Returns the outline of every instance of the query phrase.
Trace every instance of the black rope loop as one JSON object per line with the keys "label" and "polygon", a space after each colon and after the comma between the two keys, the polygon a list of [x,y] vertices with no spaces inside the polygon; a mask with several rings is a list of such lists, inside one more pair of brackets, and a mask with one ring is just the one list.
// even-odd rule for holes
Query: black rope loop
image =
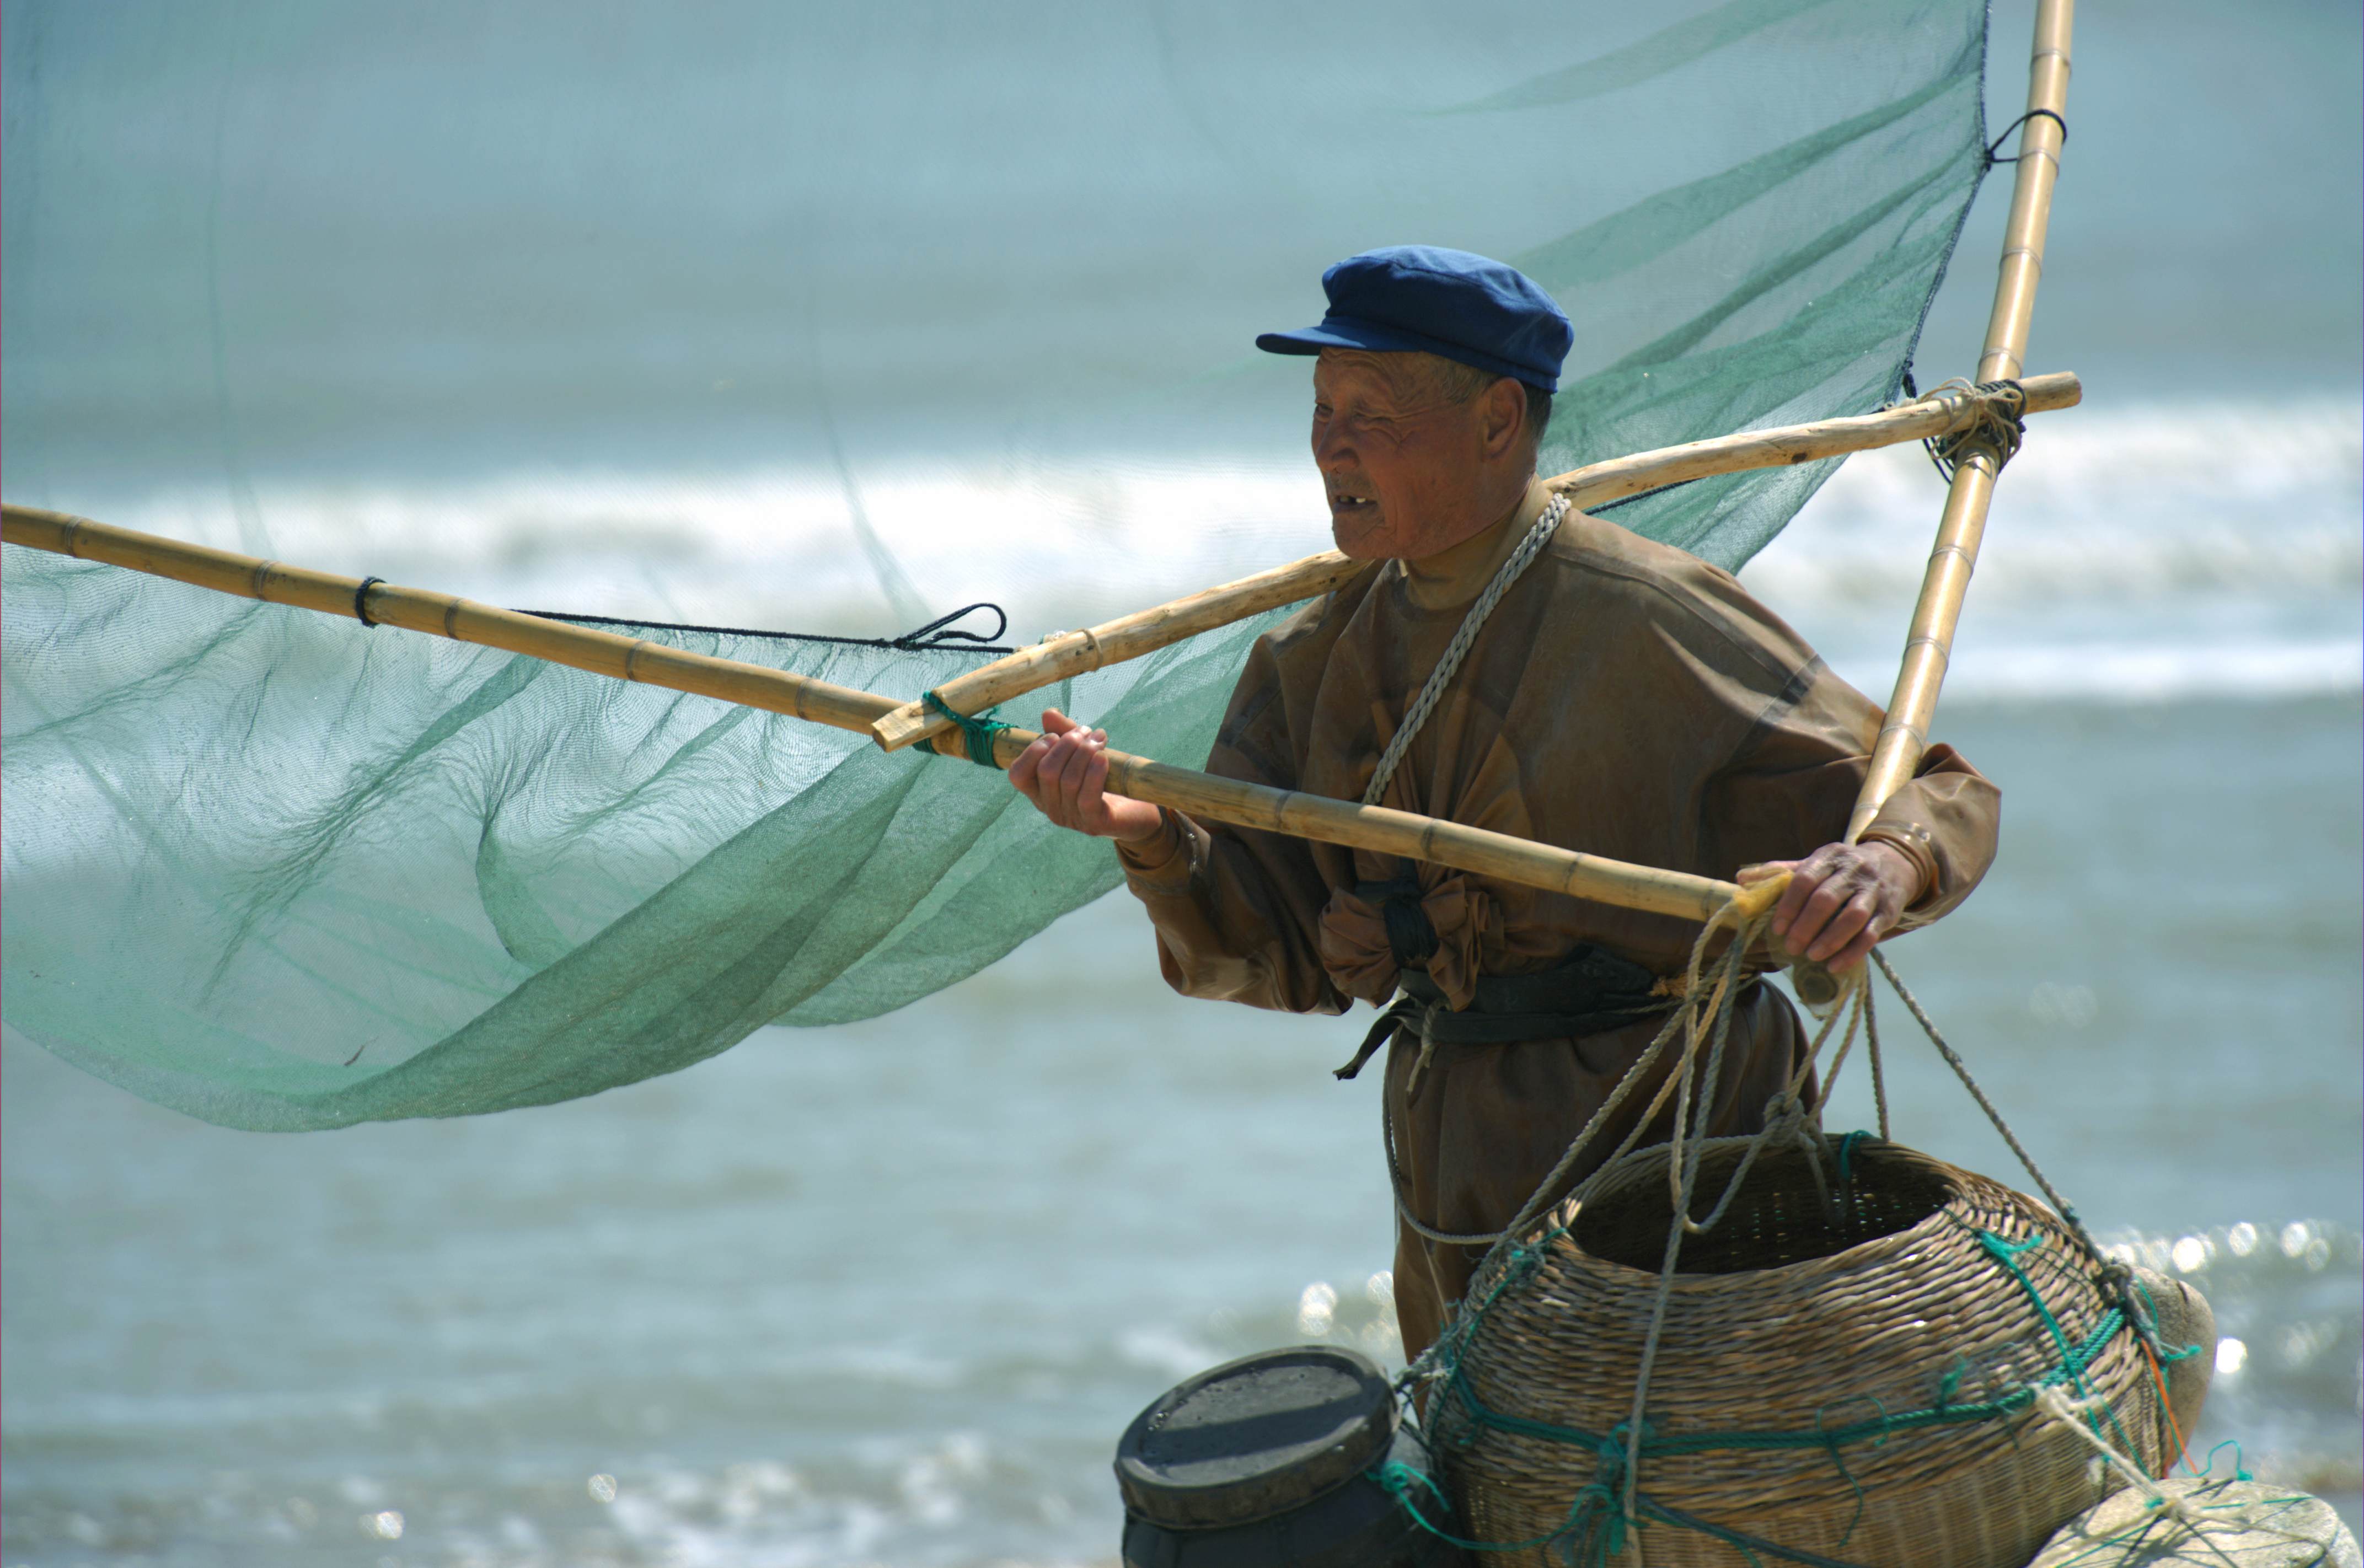
{"label": "black rope loop", "polygon": [[[906,651],[926,651],[958,644],[977,645],[998,643],[1007,631],[1009,620],[1006,611],[996,603],[983,601],[972,603],[892,639],[886,645]],[[958,629],[953,624],[979,610],[989,610],[997,617],[997,625],[991,632],[982,634]]]}
{"label": "black rope loop", "polygon": [[373,628],[380,624],[370,617],[367,610],[366,596],[370,588],[374,585],[384,583],[386,579],[372,575],[363,578],[355,591],[353,602],[355,617],[365,628]]}
{"label": "black rope loop", "polygon": [[1985,162],[1990,167],[2018,162],[2024,154],[2005,158],[1997,158],[1996,151],[2013,132],[2029,120],[2037,117],[2049,118],[2060,127],[2062,145],[2064,149],[2068,134],[2067,123],[2060,115],[2049,109],[2040,108],[2029,111],[2010,123],[1985,150]]}
{"label": "black rope loop", "polygon": [[[979,601],[895,638],[862,638],[649,620],[547,610],[519,610],[515,612],[569,623],[733,637],[746,637],[909,652],[945,651],[999,655],[1016,651],[1012,647],[998,645],[998,639],[1006,634],[1009,618],[999,605]],[[951,624],[978,610],[991,610],[997,617],[997,626],[989,634],[953,629]]]}

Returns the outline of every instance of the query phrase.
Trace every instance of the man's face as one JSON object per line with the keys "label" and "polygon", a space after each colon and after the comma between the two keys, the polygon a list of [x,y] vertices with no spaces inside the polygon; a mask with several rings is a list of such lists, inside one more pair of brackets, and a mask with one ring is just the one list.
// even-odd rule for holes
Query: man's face
{"label": "man's face", "polygon": [[1337,549],[1354,559],[1422,558],[1459,541],[1470,529],[1473,506],[1478,503],[1486,437],[1479,399],[1457,400],[1422,369],[1423,356],[1323,350],[1314,370],[1315,407],[1310,443],[1325,485]]}

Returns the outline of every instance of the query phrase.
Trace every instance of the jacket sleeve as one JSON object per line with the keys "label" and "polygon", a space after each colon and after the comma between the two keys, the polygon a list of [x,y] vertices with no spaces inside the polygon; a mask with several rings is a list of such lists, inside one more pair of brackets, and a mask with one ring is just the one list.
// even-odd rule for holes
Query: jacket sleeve
{"label": "jacket sleeve", "polygon": [[[1757,862],[1797,859],[1842,837],[1869,765],[1869,755],[1884,717],[1878,707],[1812,659],[1758,717],[1726,765],[1710,781],[1703,802],[1707,840],[1723,875]],[[1891,795],[1862,836],[1897,848],[1923,872],[1923,893],[1907,910],[1899,930],[1927,924],[1957,906],[1980,881],[1997,851],[2001,792],[1952,747],[1939,743],[1925,751],[1914,776]]]}
{"label": "jacket sleeve", "polygon": [[[1320,915],[1331,894],[1310,843],[1295,837],[1199,822],[1168,808],[1159,835],[1139,845],[1117,846],[1129,890],[1144,905],[1156,932],[1162,971],[1169,985],[1183,995],[1293,1012],[1343,1013],[1352,1001],[1330,981],[1317,948]],[[1257,642],[1232,697],[1207,768],[1217,774],[1281,788],[1295,788],[1296,774],[1278,672],[1267,638]]]}

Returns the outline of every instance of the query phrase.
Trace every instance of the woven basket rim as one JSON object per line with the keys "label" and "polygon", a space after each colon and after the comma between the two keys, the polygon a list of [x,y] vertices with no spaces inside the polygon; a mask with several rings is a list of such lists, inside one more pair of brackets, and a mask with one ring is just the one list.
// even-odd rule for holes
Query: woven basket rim
{"label": "woven basket rim", "polygon": [[[1850,1271],[1872,1262],[1877,1254],[1907,1245],[1945,1225],[1959,1223],[1949,1212],[1961,1200],[1983,1186],[2023,1198],[2048,1218],[2050,1209],[1998,1182],[1904,1144],[1868,1136],[1856,1145],[1850,1158],[1896,1159],[1926,1171],[1946,1185],[1946,1197],[1932,1212],[1907,1228],[1865,1240],[1834,1252],[1754,1270],[1684,1273],[1678,1266],[1671,1285],[1676,1292],[1731,1289],[1737,1281],[1803,1280],[1815,1274]],[[1591,1252],[1578,1240],[1574,1225],[1583,1205],[1571,1195],[1532,1222],[1523,1240],[1561,1247],[1584,1267],[1644,1282],[1658,1278],[1657,1268],[1639,1268]],[[1662,1143],[1634,1150],[1602,1172],[1593,1202],[1605,1202],[1647,1180],[1653,1171],[1662,1175],[1672,1156],[1672,1145]],[[1756,1139],[1742,1135],[1701,1140],[1702,1170],[1717,1154],[1745,1151]],[[1769,1151],[1759,1159],[1784,1158],[1801,1151]]]}

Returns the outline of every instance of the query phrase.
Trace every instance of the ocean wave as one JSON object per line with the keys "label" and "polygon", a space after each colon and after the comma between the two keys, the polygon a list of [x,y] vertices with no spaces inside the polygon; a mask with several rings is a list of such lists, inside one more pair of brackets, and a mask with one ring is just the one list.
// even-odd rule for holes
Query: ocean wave
{"label": "ocean wave", "polygon": [[[2351,695],[2364,689],[2364,639],[2349,636],[2261,640],[2132,641],[2118,643],[2012,641],[1974,634],[1958,645],[1944,693],[1947,704],[2005,704],[2059,701],[2137,704],[2213,698],[2269,700]],[[1863,690],[1880,695],[1894,673],[1894,652],[1866,649],[1827,653],[1831,665]]]}
{"label": "ocean wave", "polygon": [[2319,1220],[2292,1220],[2280,1223],[2244,1222],[2171,1236],[2117,1230],[2097,1237],[2109,1255],[2184,1279],[2206,1296],[2216,1319],[2213,1373],[2200,1428],[2187,1436],[2190,1467],[2209,1470],[2212,1452],[2232,1443],[2213,1462],[2219,1474],[2236,1462],[2268,1480],[2328,1496],[2355,1521],[2358,1490],[2364,1490],[2364,1442],[2359,1442],[2356,1416],[2364,1396],[2364,1240],[2352,1226]]}
{"label": "ocean wave", "polygon": [[[2285,406],[2160,406],[2102,415],[2080,411],[2038,417],[1995,493],[1973,597],[1981,606],[2151,598],[2179,595],[2261,595],[2270,599],[2334,595],[2352,599],[2364,574],[2359,484],[2364,484],[2364,404],[2314,401]],[[1840,605],[1909,597],[1922,577],[1945,487],[1917,446],[1864,452],[1845,464],[1790,526],[1746,571],[1752,585],[1771,602]]]}
{"label": "ocean wave", "polygon": [[[886,465],[855,475],[786,468],[685,473],[542,472],[446,485],[262,484],[245,528],[221,486],[75,499],[76,508],[128,526],[530,607],[842,634],[886,635],[977,598],[1007,606],[1017,640],[1107,617],[1328,547],[1318,484],[1309,462],[1123,456]],[[2354,691],[2363,685],[2364,405],[2335,399],[2280,404],[2165,406],[2040,416],[2000,488],[1949,686],[1963,698],[2145,700],[2196,695],[2277,696]],[[1866,684],[1883,690],[1925,562],[1944,491],[1916,447],[1855,457],[1744,574],[1752,589]],[[883,569],[862,538],[866,528],[896,564]]]}
{"label": "ocean wave", "polygon": [[[732,1404],[694,1429],[727,1439],[671,1454],[631,1441],[563,1457],[620,1390],[584,1386],[563,1414],[462,1401],[465,1420],[396,1418],[392,1448],[375,1426],[357,1447],[314,1424],[326,1411],[294,1411],[304,1436],[240,1443],[250,1468],[231,1473],[172,1462],[151,1467],[144,1488],[59,1488],[39,1473],[44,1449],[104,1441],[127,1454],[188,1444],[187,1410],[154,1408],[147,1434],[126,1425],[128,1405],[60,1423],[63,1411],[11,1413],[12,1479],[10,1550],[35,1561],[103,1549],[173,1551],[196,1538],[239,1540],[245,1562],[296,1564],[339,1549],[398,1540],[411,1559],[488,1568],[537,1568],[552,1562],[839,1568],[883,1561],[951,1568],[1110,1562],[1120,1524],[1105,1457],[1145,1388],[1256,1349],[1308,1341],[1349,1344],[1399,1365],[1390,1275],[1310,1281],[1192,1322],[1143,1318],[1020,1374],[993,1358],[945,1362],[953,1381],[930,1396],[952,1418],[941,1430],[869,1423],[841,1405],[828,1435],[799,1419],[765,1441]],[[2175,1234],[2107,1230],[2099,1238],[2108,1253],[2190,1281],[2210,1299],[2220,1329],[2207,1412],[2189,1443],[2194,1465],[2240,1463],[2266,1480],[2328,1496],[2351,1511],[2363,1465],[2355,1425],[2364,1238],[2348,1223],[2294,1219],[2247,1222]],[[776,1396],[842,1378],[863,1384],[876,1356],[852,1353],[758,1374]],[[541,1433],[540,1440],[485,1463],[460,1451],[487,1429]],[[224,1406],[215,1413],[232,1433],[284,1422],[291,1411]],[[440,1404],[454,1389],[411,1389]]]}

